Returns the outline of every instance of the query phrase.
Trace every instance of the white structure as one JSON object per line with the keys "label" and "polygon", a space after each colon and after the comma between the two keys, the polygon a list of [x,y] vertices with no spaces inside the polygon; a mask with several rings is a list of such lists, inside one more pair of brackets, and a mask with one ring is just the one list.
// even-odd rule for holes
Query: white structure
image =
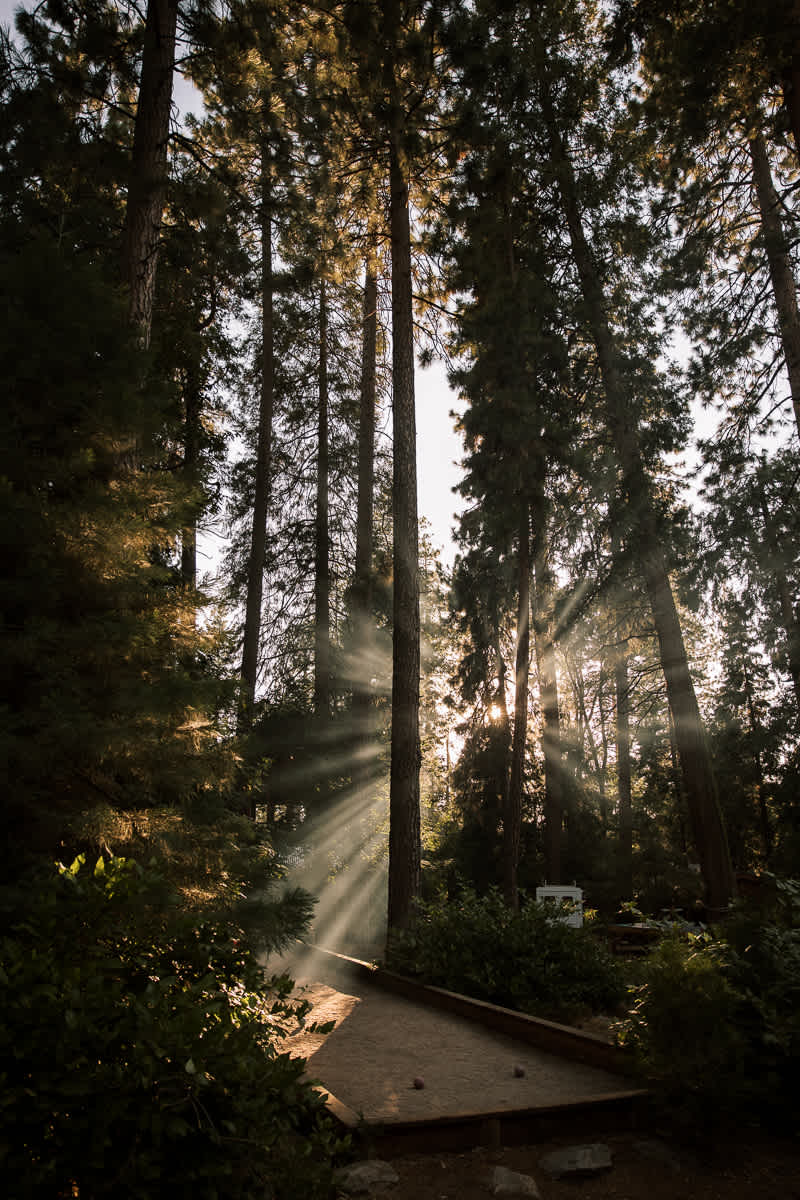
{"label": "white structure", "polygon": [[559,912],[557,918],[571,927],[580,928],[583,923],[583,890],[576,886],[544,885],[536,888],[536,902],[559,907],[564,901],[574,906],[568,914]]}

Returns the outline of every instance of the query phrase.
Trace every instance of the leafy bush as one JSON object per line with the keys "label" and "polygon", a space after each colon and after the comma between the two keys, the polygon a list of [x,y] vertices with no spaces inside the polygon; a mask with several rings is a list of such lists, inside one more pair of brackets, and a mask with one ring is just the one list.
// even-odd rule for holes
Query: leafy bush
{"label": "leafy bush", "polygon": [[467,888],[457,901],[421,903],[413,927],[390,942],[388,966],[436,985],[494,1003],[554,1019],[567,1019],[580,1010],[598,1011],[616,1007],[624,995],[624,985],[617,966],[607,950],[594,939],[587,928],[574,929],[553,918],[552,911],[532,901],[525,901],[517,913],[511,911],[496,888],[480,897]]}
{"label": "leafy bush", "polygon": [[633,989],[631,1010],[617,1028],[618,1041],[634,1050],[643,1073],[653,1081],[668,1108],[702,1133],[734,1116],[738,1120],[753,1112],[776,1123],[791,1125],[800,1115],[795,1082],[800,1061],[800,889],[797,884],[774,882],[778,904],[769,912],[740,908],[715,936],[671,935],[652,952],[643,967],[643,981]]}
{"label": "leafy bush", "polygon": [[279,1052],[280,1036],[307,1011],[288,1001],[289,980],[264,987],[259,967],[229,926],[199,925],[178,911],[165,918],[163,879],[126,859],[99,859],[93,870],[79,857],[70,868],[60,867],[29,900],[27,912],[0,941],[0,1063],[0,1192],[18,1198],[77,1194],[84,1200],[107,1196],[149,1197],[172,1194],[211,1197],[317,1196],[326,1194],[336,1141],[320,1095],[301,1079],[304,1063]]}

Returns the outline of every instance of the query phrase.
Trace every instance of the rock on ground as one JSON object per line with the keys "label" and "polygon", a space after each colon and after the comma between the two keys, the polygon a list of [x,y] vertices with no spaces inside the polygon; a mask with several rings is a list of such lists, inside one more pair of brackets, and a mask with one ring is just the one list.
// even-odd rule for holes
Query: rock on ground
{"label": "rock on ground", "polygon": [[489,1178],[489,1188],[491,1195],[501,1200],[523,1200],[527,1197],[539,1200],[540,1194],[535,1182],[530,1176],[519,1173],[502,1166],[495,1166],[491,1172]]}
{"label": "rock on ground", "polygon": [[607,1145],[596,1143],[577,1145],[558,1150],[544,1156],[540,1161],[541,1168],[552,1178],[556,1179],[567,1176],[576,1176],[593,1175],[609,1169],[612,1165],[611,1152]]}
{"label": "rock on ground", "polygon": [[334,1175],[337,1188],[348,1195],[368,1195],[374,1191],[397,1184],[400,1178],[389,1163],[377,1159],[358,1162],[337,1169]]}

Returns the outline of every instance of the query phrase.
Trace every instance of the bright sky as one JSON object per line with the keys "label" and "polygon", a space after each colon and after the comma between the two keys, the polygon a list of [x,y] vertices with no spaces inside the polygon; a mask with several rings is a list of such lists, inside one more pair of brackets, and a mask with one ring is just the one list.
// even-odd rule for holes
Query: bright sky
{"label": "bright sky", "polygon": [[430,522],[433,542],[442,550],[442,560],[448,567],[452,565],[455,549],[451,534],[456,515],[463,506],[462,498],[452,490],[460,482],[462,471],[458,464],[462,454],[461,439],[454,429],[454,420],[450,415],[452,410],[462,411],[463,403],[448,386],[444,365],[437,363],[428,368],[416,370],[418,493],[419,514]]}

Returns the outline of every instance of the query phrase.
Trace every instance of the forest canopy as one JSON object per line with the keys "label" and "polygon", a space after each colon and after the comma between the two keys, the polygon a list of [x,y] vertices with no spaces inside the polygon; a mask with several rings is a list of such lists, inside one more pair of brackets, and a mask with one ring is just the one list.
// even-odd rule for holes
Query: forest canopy
{"label": "forest canopy", "polygon": [[[797,758],[800,686],[797,512],[800,336],[797,290],[798,75],[792,6],[774,0],[768,21],[755,23],[746,5],[621,3],[370,0],[326,4],[150,0],[146,13],[122,0],[49,0],[17,13],[0,46],[0,362],[2,366],[3,706],[8,878],[81,852],[158,853],[179,881],[186,904],[220,902],[209,830],[222,839],[215,854],[254,855],[317,895],[328,890],[339,935],[358,909],[365,943],[409,924],[417,897],[499,887],[512,908],[539,883],[577,879],[593,904],[608,912],[636,898],[651,910],[700,903],[724,913],[743,873],[790,873],[798,852]],[[415,367],[441,360],[461,401],[462,506],[453,571],[444,569],[416,508]],[[199,116],[179,114],[176,81],[194,86]],[[214,570],[200,566],[214,538]]]}

